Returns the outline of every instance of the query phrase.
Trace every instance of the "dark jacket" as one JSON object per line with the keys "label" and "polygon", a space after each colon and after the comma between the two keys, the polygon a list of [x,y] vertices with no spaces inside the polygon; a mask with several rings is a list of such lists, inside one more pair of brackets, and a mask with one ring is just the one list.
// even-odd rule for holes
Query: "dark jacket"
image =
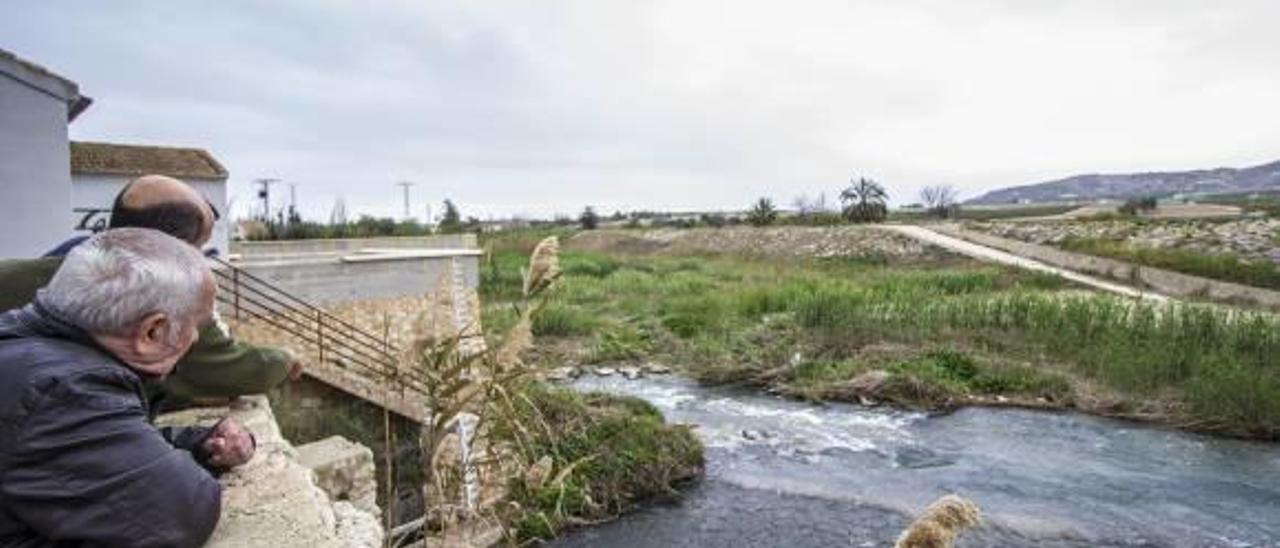
{"label": "dark jacket", "polygon": [[200,546],[211,535],[220,515],[221,494],[218,482],[193,457],[208,429],[157,429],[149,423],[149,410],[142,378],[96,345],[84,332],[59,320],[37,304],[0,314],[0,547],[73,546]]}
{"label": "dark jacket", "polygon": [[[214,321],[201,326],[199,339],[179,362],[175,371],[158,388],[173,403],[180,403],[195,398],[229,398],[247,394],[264,393],[282,382],[287,376],[289,355],[280,349],[252,345],[237,341],[230,336],[225,327]],[[0,312],[24,306],[33,300],[38,290],[46,285],[62,262],[61,256],[37,259],[20,259],[0,260]]]}

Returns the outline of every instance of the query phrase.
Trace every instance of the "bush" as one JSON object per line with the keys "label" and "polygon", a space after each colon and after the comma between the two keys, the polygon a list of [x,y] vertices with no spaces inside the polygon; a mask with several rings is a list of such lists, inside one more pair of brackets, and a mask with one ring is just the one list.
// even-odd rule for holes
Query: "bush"
{"label": "bush", "polygon": [[1214,362],[1212,366],[1203,368],[1189,383],[1187,397],[1194,414],[1209,422],[1214,429],[1241,430],[1250,435],[1272,439],[1280,436],[1280,380],[1274,375],[1248,367],[1238,362],[1224,358]]}
{"label": "bush", "polygon": [[605,278],[620,268],[620,263],[615,259],[603,256],[573,255],[567,255],[561,263],[562,270],[566,276],[583,276],[597,278]]}
{"label": "bush", "polygon": [[544,307],[540,314],[536,315],[532,324],[532,333],[537,336],[574,336],[591,334],[599,324],[598,320],[593,316],[579,308],[553,302]]}
{"label": "bush", "polygon": [[716,333],[722,331],[729,314],[726,304],[717,297],[696,296],[671,299],[665,304],[661,321],[663,326],[677,336],[685,339],[689,339],[702,334]]}
{"label": "bush", "polygon": [[652,345],[647,334],[637,329],[627,326],[605,329],[598,333],[590,352],[589,361],[595,363],[635,360],[645,357],[652,349]]}
{"label": "bush", "polygon": [[754,226],[761,227],[771,225],[778,219],[778,212],[772,201],[767,198],[760,198],[747,213],[747,222]]}
{"label": "bush", "polygon": [[1154,212],[1158,207],[1158,200],[1154,197],[1140,197],[1138,198],[1131,198],[1118,207],[1118,212],[1122,215],[1131,217],[1136,215]]}
{"label": "bush", "polygon": [[575,465],[562,483],[548,482],[540,486],[528,486],[519,478],[512,479],[509,486],[513,498],[523,508],[524,516],[517,526],[517,535],[521,541],[536,539],[549,540],[571,520],[599,520],[618,515],[643,500],[672,494],[680,482],[700,475],[703,464],[703,446],[687,427],[664,424],[662,414],[650,404],[636,398],[599,394],[580,395],[570,390],[542,385],[535,385],[525,392],[529,399],[518,408],[525,415],[520,422],[527,425],[554,424],[556,428],[528,428],[528,450],[534,454],[553,455],[554,471],[558,474]]}

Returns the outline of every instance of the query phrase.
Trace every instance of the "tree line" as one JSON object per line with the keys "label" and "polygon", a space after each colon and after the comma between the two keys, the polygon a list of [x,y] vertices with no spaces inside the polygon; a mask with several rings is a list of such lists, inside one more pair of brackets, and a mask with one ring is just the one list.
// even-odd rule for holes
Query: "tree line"
{"label": "tree line", "polygon": [[[790,213],[786,214],[768,197],[759,198],[742,214],[703,213],[693,217],[653,211],[617,212],[607,216],[601,214],[592,206],[586,206],[576,218],[560,215],[551,220],[518,222],[511,223],[524,226],[577,227],[586,230],[596,229],[606,220],[627,227],[652,226],[683,228],[702,226],[717,228],[738,225],[767,226],[778,224],[819,226],[884,222],[889,214],[889,194],[882,184],[867,177],[854,177],[838,194],[839,208],[828,206],[825,193],[813,198],[802,196],[794,199]],[[480,233],[487,227],[475,216],[464,217],[452,199],[443,200],[443,212],[435,226],[417,220],[361,215],[354,220],[348,219],[344,201],[338,198],[327,223],[304,220],[292,207],[276,212],[275,217],[260,216],[243,225],[241,237],[251,240],[271,240],[380,237],[387,236],[420,236],[436,234]],[[949,184],[923,187],[919,195],[920,203],[908,205],[903,209],[942,219],[954,217],[959,211],[958,191]]]}

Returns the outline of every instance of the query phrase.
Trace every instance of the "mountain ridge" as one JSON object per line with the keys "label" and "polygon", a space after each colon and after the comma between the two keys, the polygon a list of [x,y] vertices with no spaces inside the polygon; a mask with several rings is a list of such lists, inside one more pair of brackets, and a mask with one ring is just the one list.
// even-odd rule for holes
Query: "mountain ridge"
{"label": "mountain ridge", "polygon": [[1244,168],[1218,168],[1181,171],[1168,171],[1115,174],[1085,174],[1047,181],[998,189],[965,202],[969,204],[980,205],[1082,201],[1089,202],[1107,199],[1121,200],[1130,198],[1151,196],[1162,198],[1178,194],[1228,194],[1248,192],[1280,191],[1280,160]]}

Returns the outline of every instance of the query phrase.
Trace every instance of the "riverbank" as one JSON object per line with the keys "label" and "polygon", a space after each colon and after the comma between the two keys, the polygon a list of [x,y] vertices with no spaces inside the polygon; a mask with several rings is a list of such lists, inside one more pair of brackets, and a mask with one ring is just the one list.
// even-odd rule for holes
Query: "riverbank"
{"label": "riverbank", "polygon": [[944,415],[834,403],[821,405],[765,395],[756,390],[706,386],[668,374],[630,381],[617,374],[605,377],[586,375],[571,384],[575,389],[638,396],[654,404],[672,421],[693,424],[707,449],[707,476],[674,504],[652,505],[615,521],[568,534],[551,546],[639,548],[819,546],[890,546],[899,531],[933,499],[954,492],[972,500],[982,508],[984,525],[966,533],[956,546],[1081,548],[1098,546],[1203,547],[1271,546],[1280,533],[1273,507],[1280,493],[1280,479],[1273,472],[1280,463],[1273,444],[1219,438],[1074,413],[1052,413],[972,407]]}
{"label": "riverbank", "polygon": [[612,520],[644,503],[675,494],[677,488],[701,477],[704,463],[703,446],[685,425],[667,425],[661,411],[640,398],[611,394],[582,394],[563,387],[534,383],[523,388],[517,401],[511,403],[519,418],[511,424],[522,425],[522,431],[500,434],[501,439],[520,439],[519,450],[542,456],[542,460],[509,483],[509,501],[518,509],[514,524],[513,538],[521,543],[552,540],[572,526]]}
{"label": "riverbank", "polygon": [[[706,384],[742,384],[804,399],[946,410],[969,405],[1009,405],[1061,409],[1151,421],[1228,436],[1273,440],[1280,436],[1280,380],[1276,372],[1280,351],[1280,328],[1271,317],[1193,306],[1163,308],[1082,291],[1055,277],[985,265],[942,254],[811,257],[666,256],[649,253],[617,253],[596,245],[591,252],[576,251],[571,238],[562,257],[565,273],[563,287],[533,328],[541,341],[536,359],[549,367],[652,361],[670,364]],[[501,303],[514,287],[506,266],[523,254],[520,240],[497,241],[481,284],[487,303]],[[507,306],[489,304],[485,324],[491,328],[510,320]]]}

